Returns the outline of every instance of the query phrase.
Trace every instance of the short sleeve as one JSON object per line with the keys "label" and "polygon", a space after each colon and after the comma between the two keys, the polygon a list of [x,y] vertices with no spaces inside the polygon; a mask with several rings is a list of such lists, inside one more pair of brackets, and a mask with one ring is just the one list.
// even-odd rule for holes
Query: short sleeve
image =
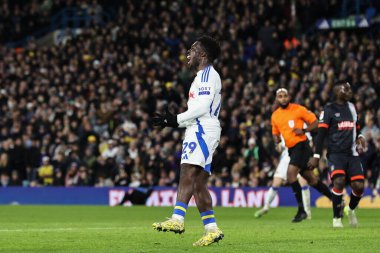
{"label": "short sleeve", "polygon": [[319,122],[318,127],[327,128],[329,127],[331,119],[331,114],[330,110],[328,106],[324,106],[324,108],[319,117]]}
{"label": "short sleeve", "polygon": [[317,118],[314,113],[306,109],[305,107],[301,106],[300,105],[301,117],[307,124],[310,124],[316,121],[317,119]]}
{"label": "short sleeve", "polygon": [[272,135],[280,135],[280,132],[276,123],[275,122],[274,118],[275,116],[273,113],[271,119],[272,131]]}

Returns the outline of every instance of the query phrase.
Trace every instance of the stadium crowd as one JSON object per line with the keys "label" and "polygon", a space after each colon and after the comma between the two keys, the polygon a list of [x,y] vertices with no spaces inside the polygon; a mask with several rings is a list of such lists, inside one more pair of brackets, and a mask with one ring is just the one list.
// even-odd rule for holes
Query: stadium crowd
{"label": "stadium crowd", "polygon": [[[380,168],[380,47],[379,30],[341,30],[308,32],[316,17],[308,3],[314,1],[300,1],[297,19],[291,19],[289,1],[217,1],[159,1],[139,0],[121,4],[117,0],[118,10],[116,19],[105,27],[95,26],[84,29],[81,35],[73,37],[64,44],[38,47],[32,39],[24,48],[12,49],[0,44],[0,128],[0,185],[47,186],[177,186],[184,129],[153,129],[149,123],[150,116],[168,105],[173,112],[186,111],[187,95],[193,76],[186,66],[186,51],[199,34],[210,33],[221,41],[222,55],[214,67],[220,71],[223,82],[222,107],[219,117],[222,125],[222,137],[212,163],[213,173],[209,184],[213,186],[268,186],[278,161],[278,155],[271,134],[270,116],[274,108],[275,90],[280,87],[288,88],[294,102],[305,105],[318,116],[324,104],[330,101],[334,80],[347,80],[352,84],[363,133],[368,140],[368,149],[361,156],[367,177],[366,186],[375,187]],[[321,161],[321,176],[328,182],[326,161]]]}

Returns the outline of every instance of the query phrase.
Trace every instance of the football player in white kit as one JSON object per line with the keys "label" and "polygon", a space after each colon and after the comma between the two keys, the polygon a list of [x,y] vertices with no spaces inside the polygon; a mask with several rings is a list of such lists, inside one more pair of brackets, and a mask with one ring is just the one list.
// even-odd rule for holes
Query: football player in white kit
{"label": "football player in white kit", "polygon": [[[257,211],[256,211],[254,217],[259,218],[268,212],[271,204],[277,194],[278,189],[287,179],[287,172],[290,160],[289,153],[288,155],[288,150],[285,145],[283,138],[281,142],[277,147],[281,153],[279,163],[274,174],[273,179],[272,185],[266,195],[264,203],[264,207]],[[305,210],[308,219],[312,219],[311,218],[310,191],[308,186],[307,181],[298,174],[297,178],[302,188],[302,197]],[[310,133],[306,136],[311,139]]]}
{"label": "football player in white kit", "polygon": [[152,120],[153,126],[167,127],[186,127],[185,137],[183,142],[181,162],[181,170],[176,202],[173,213],[171,218],[163,222],[157,222],[153,224],[153,228],[159,231],[171,231],[177,233],[182,233],[185,231],[184,220],[190,199],[193,195],[205,228],[205,233],[193,246],[207,246],[222,239],[224,235],[217,225],[212,205],[212,200],[207,185],[208,179],[211,173],[211,163],[213,154],[219,142],[221,133],[220,123],[218,119],[221,105],[221,80],[219,74],[214,68],[212,64],[220,53],[220,46],[216,40],[208,36],[202,36],[193,44],[188,52],[187,58],[189,67],[197,74],[190,88],[188,100],[188,110],[177,115],[171,114],[167,107],[164,114],[157,114]]}

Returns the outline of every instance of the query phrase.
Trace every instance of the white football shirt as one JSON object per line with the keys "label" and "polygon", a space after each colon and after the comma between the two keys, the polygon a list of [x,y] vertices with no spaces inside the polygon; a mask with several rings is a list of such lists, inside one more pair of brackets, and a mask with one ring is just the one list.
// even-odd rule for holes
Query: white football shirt
{"label": "white football shirt", "polygon": [[201,126],[205,129],[220,129],[220,123],[218,119],[218,116],[220,112],[221,104],[221,90],[222,86],[220,77],[217,71],[213,67],[211,64],[198,72],[189,90],[188,107],[187,111],[177,115],[177,120],[181,128],[182,127]]}

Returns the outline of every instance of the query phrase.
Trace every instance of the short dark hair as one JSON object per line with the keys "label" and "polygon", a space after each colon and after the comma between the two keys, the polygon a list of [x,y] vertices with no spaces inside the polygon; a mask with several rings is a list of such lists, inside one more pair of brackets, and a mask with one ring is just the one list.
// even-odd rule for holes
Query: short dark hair
{"label": "short dark hair", "polygon": [[348,83],[349,85],[349,82],[345,80],[339,80],[335,82],[334,85],[334,86],[338,86],[347,84]]}
{"label": "short dark hair", "polygon": [[204,35],[197,39],[198,42],[200,42],[205,51],[210,62],[212,62],[219,57],[219,55],[221,51],[219,42],[215,39],[210,36]]}

